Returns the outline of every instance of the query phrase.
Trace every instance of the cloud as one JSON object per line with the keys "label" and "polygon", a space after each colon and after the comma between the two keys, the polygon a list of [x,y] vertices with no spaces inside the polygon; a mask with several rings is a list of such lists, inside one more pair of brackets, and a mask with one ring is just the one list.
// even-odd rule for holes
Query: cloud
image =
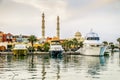
{"label": "cloud", "polygon": [[37,34],[39,37],[41,34],[41,15],[44,11],[45,15],[45,22],[46,36],[55,36],[56,34],[56,18],[59,14],[60,18],[60,22],[61,36],[63,38],[74,36],[74,34],[76,31],[80,31],[82,34],[87,33],[90,29],[91,28],[97,32],[101,32],[102,30],[102,34],[106,34],[108,36],[107,34],[115,33],[119,33],[119,29],[120,24],[119,23],[120,13],[119,9],[120,5],[119,6],[120,2],[119,0],[74,0],[76,1],[72,0],[2,0],[0,4],[0,26],[5,26],[4,30],[7,31],[9,30],[9,32],[12,31],[15,33],[19,32],[29,34]]}
{"label": "cloud", "polygon": [[43,12],[47,15],[49,16],[47,17],[53,17],[54,16],[61,15],[62,13],[63,18],[65,18],[69,15],[66,15],[67,11],[66,9],[67,5],[66,1],[62,0],[12,0],[18,3],[26,4],[34,7],[38,9],[42,12]]}
{"label": "cloud", "polygon": [[118,8],[120,4],[120,1],[118,0],[79,0],[73,1],[71,0],[72,7],[70,4],[68,7],[72,8],[68,11],[72,10],[71,11],[74,16],[73,17],[75,18],[79,16],[80,18],[85,16],[85,17],[90,14],[90,15],[94,13],[94,15],[96,11],[101,13],[101,10],[103,10],[105,9],[104,13],[105,12],[111,9],[115,10],[115,8],[111,7],[112,5],[116,6],[115,2],[116,3],[118,3]]}

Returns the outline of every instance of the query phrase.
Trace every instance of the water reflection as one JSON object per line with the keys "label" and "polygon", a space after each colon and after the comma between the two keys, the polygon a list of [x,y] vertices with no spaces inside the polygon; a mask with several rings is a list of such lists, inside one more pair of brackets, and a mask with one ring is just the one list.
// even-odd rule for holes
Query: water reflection
{"label": "water reflection", "polygon": [[50,64],[49,61],[49,56],[45,55],[47,56],[42,56],[42,64],[41,62],[42,66],[42,72],[41,70],[42,76],[42,80],[45,80],[46,76],[46,65],[49,64]]}
{"label": "water reflection", "polygon": [[41,71],[42,75],[42,80],[45,80],[46,71],[45,70],[45,65],[43,61],[42,68],[42,73]]}
{"label": "water reflection", "polygon": [[107,57],[101,56],[103,57],[88,57],[90,58],[88,62],[90,63],[87,63],[88,67],[88,73],[92,76],[88,76],[96,79],[99,79],[101,77],[97,76],[102,74],[100,73],[102,69],[103,70],[105,71],[107,69],[103,68],[105,69],[102,68],[107,65],[105,65],[106,63]]}
{"label": "water reflection", "polygon": [[105,64],[105,58],[106,57],[102,56],[100,58],[100,63],[103,67]]}
{"label": "water reflection", "polygon": [[59,80],[60,78],[60,65],[58,63],[57,68],[57,79],[55,80]]}
{"label": "water reflection", "polygon": [[120,48],[119,50],[119,67],[120,65]]}
{"label": "water reflection", "polygon": [[28,62],[29,60],[28,72],[29,70],[31,74],[32,71],[36,71],[36,65],[34,59],[34,55],[30,55],[32,56],[29,56],[28,60],[29,58]]}
{"label": "water reflection", "polygon": [[[111,55],[113,56],[107,57],[94,57],[90,56],[72,55],[67,55],[62,58],[52,58],[48,56],[50,55],[35,55],[21,56],[5,55],[1,55],[0,58],[0,80],[4,79],[5,80],[71,80],[71,79],[75,80],[78,78],[84,80],[90,80],[102,79],[100,78],[105,79],[101,77],[104,75],[102,74],[106,74],[105,72],[109,73],[110,75],[107,74],[106,77],[107,75],[109,78],[112,73],[111,74],[111,70],[118,71],[120,70],[120,53],[115,53]],[[119,58],[116,60],[119,60],[119,67],[117,67],[118,65],[116,62],[115,64],[116,58]],[[111,69],[116,66],[116,67],[117,70]],[[112,61],[114,64],[114,65],[110,62]],[[111,79],[106,79],[109,80]],[[120,73],[119,71],[118,73]]]}

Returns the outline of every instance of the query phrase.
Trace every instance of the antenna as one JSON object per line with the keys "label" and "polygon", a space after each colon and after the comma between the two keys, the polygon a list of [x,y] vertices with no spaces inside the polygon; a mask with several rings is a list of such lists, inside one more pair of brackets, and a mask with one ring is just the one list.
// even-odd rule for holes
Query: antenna
{"label": "antenna", "polygon": [[90,32],[90,33],[94,31],[93,30],[91,27]]}

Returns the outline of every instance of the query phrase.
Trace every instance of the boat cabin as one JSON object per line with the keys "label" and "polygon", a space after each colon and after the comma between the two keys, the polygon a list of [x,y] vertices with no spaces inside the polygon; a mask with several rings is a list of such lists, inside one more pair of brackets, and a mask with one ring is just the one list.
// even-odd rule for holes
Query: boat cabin
{"label": "boat cabin", "polygon": [[51,45],[60,45],[60,41],[58,40],[52,40],[51,43]]}

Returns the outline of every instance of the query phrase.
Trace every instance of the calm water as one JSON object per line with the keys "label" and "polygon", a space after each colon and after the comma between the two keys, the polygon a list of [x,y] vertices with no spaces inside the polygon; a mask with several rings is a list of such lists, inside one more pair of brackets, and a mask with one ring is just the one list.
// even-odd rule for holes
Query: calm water
{"label": "calm water", "polygon": [[114,53],[109,57],[93,57],[89,56],[73,55],[64,56],[63,58],[59,59],[55,59],[48,57],[50,56],[44,55],[37,55],[21,56],[15,56],[17,57],[10,55],[1,55],[0,58],[0,80],[80,80],[115,80],[120,80],[120,57],[119,53]]}

